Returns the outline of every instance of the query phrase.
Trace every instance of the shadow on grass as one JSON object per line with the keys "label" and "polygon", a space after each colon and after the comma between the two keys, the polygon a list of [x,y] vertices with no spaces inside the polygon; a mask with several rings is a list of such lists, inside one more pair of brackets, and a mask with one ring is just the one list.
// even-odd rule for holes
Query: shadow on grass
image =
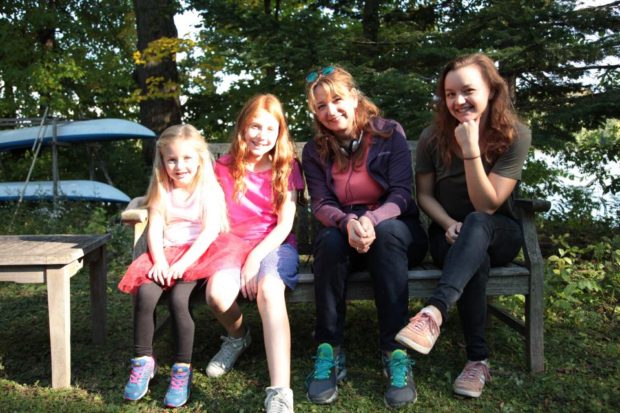
{"label": "shadow on grass", "polygon": [[[135,403],[127,403],[122,398],[122,391],[129,372],[129,359],[132,353],[131,297],[115,290],[119,275],[111,272],[108,283],[108,336],[104,346],[95,346],[91,343],[89,290],[87,274],[83,270],[71,281],[72,347],[72,390],[50,390],[50,363],[46,289],[44,285],[21,285],[0,282],[0,386],[3,411],[54,411],[151,412],[166,411],[162,404],[174,351],[174,342],[168,325],[155,339],[154,348],[159,364],[158,373],[145,399]],[[524,341],[520,336],[499,322],[493,323],[487,334],[492,353],[491,363],[494,380],[478,400],[460,399],[452,395],[451,384],[465,362],[462,336],[457,315],[452,313],[435,348],[428,356],[413,354],[415,380],[419,396],[416,404],[400,410],[407,412],[485,412],[489,411],[518,412],[558,411],[569,412],[608,412],[620,410],[617,387],[620,380],[618,357],[618,331],[607,332],[593,314],[593,325],[576,328],[555,320],[546,324],[546,373],[530,376],[524,361]],[[375,412],[384,410],[383,395],[387,382],[382,373],[375,310],[372,302],[351,302],[348,307],[346,333],[348,380],[341,385],[338,400],[331,406],[315,406],[305,399],[305,378],[312,368],[316,345],[313,340],[314,306],[310,304],[290,304],[289,311],[292,334],[292,369],[291,380],[296,402],[296,412]],[[265,387],[269,385],[259,314],[254,303],[243,303],[242,307],[252,331],[253,343],[231,373],[219,379],[207,378],[204,370],[211,356],[218,351],[223,331],[205,305],[195,306],[194,381],[190,403],[177,411],[242,412],[262,411]],[[421,303],[412,301],[410,307],[412,313],[420,308]]]}

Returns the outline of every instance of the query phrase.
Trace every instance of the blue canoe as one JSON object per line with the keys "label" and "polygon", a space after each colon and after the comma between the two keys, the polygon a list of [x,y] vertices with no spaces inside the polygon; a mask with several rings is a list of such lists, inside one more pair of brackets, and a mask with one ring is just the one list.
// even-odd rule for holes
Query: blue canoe
{"label": "blue canoe", "polygon": [[[128,139],[155,139],[156,135],[153,131],[137,123],[122,119],[96,119],[81,121],[59,121],[56,125],[56,138],[58,142],[68,142],[73,143]],[[42,138],[43,143],[48,145],[53,141],[54,127],[52,123],[40,126],[0,131],[0,151],[4,151],[23,148],[31,148],[38,136]]]}
{"label": "blue canoe", "polygon": [[[58,180],[59,198],[76,201],[93,201],[123,203],[127,203],[131,200],[125,193],[107,184],[101,182],[86,180]],[[34,181],[27,184],[23,197],[24,200],[32,201],[36,201],[53,198],[53,181]],[[16,201],[20,199],[20,195],[24,188],[24,182],[2,182],[0,185],[0,201]]]}

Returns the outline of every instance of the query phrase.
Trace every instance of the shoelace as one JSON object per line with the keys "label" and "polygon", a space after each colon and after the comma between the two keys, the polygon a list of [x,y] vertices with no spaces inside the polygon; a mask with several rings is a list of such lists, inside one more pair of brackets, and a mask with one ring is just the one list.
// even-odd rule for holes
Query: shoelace
{"label": "shoelace", "polygon": [[289,406],[285,398],[275,390],[271,390],[268,395],[266,403],[265,402],[266,406],[269,406],[269,413],[287,413],[291,411],[291,406]]}
{"label": "shoelace", "polygon": [[315,357],[314,379],[321,380],[328,379],[331,372],[331,369],[335,366],[333,357],[327,357],[322,354]]}
{"label": "shoelace", "polygon": [[184,389],[187,385],[189,377],[189,370],[185,371],[181,370],[176,370],[171,376],[171,382],[170,387],[175,390]]}
{"label": "shoelace", "polygon": [[136,384],[141,380],[143,379],[144,375],[144,373],[148,365],[148,361],[146,363],[142,365],[134,364],[131,371],[130,376],[130,382],[134,384]]}
{"label": "shoelace", "polygon": [[[222,344],[221,349],[221,357],[218,357],[218,361],[222,362],[222,359],[224,359],[225,363],[229,363],[232,358],[233,358],[235,350],[236,350],[243,345],[242,339],[236,338],[232,338],[228,336],[220,336],[224,343]],[[241,343],[237,346],[236,343]]]}
{"label": "shoelace", "polygon": [[390,359],[388,367],[390,372],[391,385],[398,388],[404,388],[407,384],[407,374],[410,367],[415,363],[407,357],[403,358],[397,359],[394,358]]}
{"label": "shoelace", "polygon": [[419,317],[415,317],[410,320],[415,321],[411,327],[415,331],[419,333],[424,332],[427,328],[426,326],[428,325],[428,330],[434,335],[438,335],[438,328],[437,324],[430,314],[426,313],[421,313]]}
{"label": "shoelace", "polygon": [[488,367],[485,363],[479,362],[474,362],[472,363],[467,363],[461,375],[462,380],[469,382],[474,381],[478,381],[482,372],[486,381],[491,381],[490,373]]}

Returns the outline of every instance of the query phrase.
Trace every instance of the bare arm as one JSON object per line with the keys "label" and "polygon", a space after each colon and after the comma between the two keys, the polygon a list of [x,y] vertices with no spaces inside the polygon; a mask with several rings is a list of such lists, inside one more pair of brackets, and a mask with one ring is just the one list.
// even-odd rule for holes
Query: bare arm
{"label": "bare arm", "polygon": [[494,173],[487,175],[482,162],[479,145],[479,126],[477,121],[472,120],[460,124],[455,130],[455,137],[461,148],[464,160],[464,166],[469,197],[476,211],[492,214],[505,202],[512,192],[518,180],[503,177]]}
{"label": "bare arm", "polygon": [[147,241],[150,255],[154,263],[153,267],[149,270],[148,277],[152,279],[163,286],[165,282],[165,276],[169,266],[169,264],[164,254],[163,243],[164,218],[157,207],[151,207],[149,210],[149,223],[147,233]]}

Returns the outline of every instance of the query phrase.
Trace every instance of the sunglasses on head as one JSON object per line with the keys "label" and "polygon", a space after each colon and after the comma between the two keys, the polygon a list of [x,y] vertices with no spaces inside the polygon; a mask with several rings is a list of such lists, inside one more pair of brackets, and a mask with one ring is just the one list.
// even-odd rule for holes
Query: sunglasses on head
{"label": "sunglasses on head", "polygon": [[306,81],[307,83],[311,83],[315,81],[321,76],[326,76],[334,72],[336,67],[332,66],[327,66],[317,71],[313,71],[309,73],[306,77]]}

